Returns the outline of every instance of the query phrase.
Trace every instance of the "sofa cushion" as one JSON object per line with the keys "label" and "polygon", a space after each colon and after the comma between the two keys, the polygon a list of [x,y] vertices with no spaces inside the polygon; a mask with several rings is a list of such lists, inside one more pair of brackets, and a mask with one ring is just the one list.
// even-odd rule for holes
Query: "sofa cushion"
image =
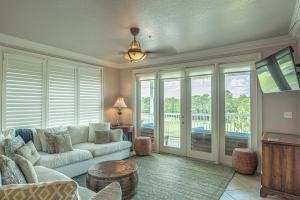
{"label": "sofa cushion", "polygon": [[67,180],[69,181],[59,181],[43,183],[28,184],[10,185],[4,186],[0,188],[0,195],[1,199],[18,200],[22,199],[41,200],[78,200],[77,193],[77,183],[71,180]]}
{"label": "sofa cushion", "polygon": [[32,130],[31,128],[33,135],[33,142],[35,146],[35,147],[37,150],[38,151],[42,151],[42,145],[39,137],[38,136],[37,131],[34,127]]}
{"label": "sofa cushion", "polygon": [[123,141],[119,142],[113,142],[105,144],[84,143],[74,145],[73,147],[77,149],[86,150],[90,151],[94,157],[95,157],[112,153],[126,149],[131,147],[131,142],[126,141]]}
{"label": "sofa cushion", "polygon": [[69,132],[69,133],[71,136],[72,144],[75,145],[73,144],[78,144],[84,142],[88,142],[89,132],[89,126],[78,126],[80,127],[72,126],[68,126],[67,128]]}
{"label": "sofa cushion", "polygon": [[6,138],[4,141],[4,149],[5,155],[13,159],[15,154],[17,150],[18,149],[24,145],[25,143],[21,136],[17,136],[17,137]]}
{"label": "sofa cushion", "polygon": [[48,168],[43,166],[34,166],[35,171],[37,175],[38,181],[39,182],[55,181],[58,180],[72,180],[69,177],[53,169]]}
{"label": "sofa cushion", "polygon": [[17,153],[24,157],[32,163],[33,165],[39,160],[40,156],[40,155],[32,142],[33,141],[30,141],[17,150]]}
{"label": "sofa cushion", "polygon": [[54,169],[59,167],[74,163],[91,159],[93,158],[92,153],[86,150],[74,149],[73,151],[63,152],[65,153],[53,154],[49,154],[44,152],[40,152],[41,157],[40,158],[36,165],[39,165],[47,167]]}
{"label": "sofa cushion", "polygon": [[19,168],[15,162],[8,157],[4,156],[5,155],[0,155],[0,169],[2,177],[2,183],[3,185],[12,184],[26,184],[26,181],[24,176]]}
{"label": "sofa cushion", "polygon": [[89,126],[89,136],[88,141],[91,142],[95,142],[95,131],[109,131],[110,129],[110,125],[111,127],[110,123],[90,123]]}
{"label": "sofa cushion", "polygon": [[15,156],[15,161],[21,170],[26,179],[27,183],[37,183],[38,181],[36,173],[31,162],[25,158],[17,154]]}

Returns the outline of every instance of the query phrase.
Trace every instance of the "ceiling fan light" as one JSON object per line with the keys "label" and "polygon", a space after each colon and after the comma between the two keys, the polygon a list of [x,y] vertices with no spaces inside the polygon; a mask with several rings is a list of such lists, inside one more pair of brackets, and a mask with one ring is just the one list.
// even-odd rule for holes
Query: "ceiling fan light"
{"label": "ceiling fan light", "polygon": [[131,62],[137,62],[141,61],[146,57],[146,53],[145,52],[137,51],[129,51],[125,53],[124,56],[125,59]]}

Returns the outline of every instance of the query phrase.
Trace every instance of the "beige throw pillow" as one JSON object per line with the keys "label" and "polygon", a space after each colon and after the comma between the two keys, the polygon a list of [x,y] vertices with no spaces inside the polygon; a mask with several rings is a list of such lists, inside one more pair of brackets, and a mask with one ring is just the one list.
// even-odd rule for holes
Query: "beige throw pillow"
{"label": "beige throw pillow", "polygon": [[71,139],[70,134],[64,134],[62,135],[53,135],[55,143],[54,145],[55,147],[55,153],[61,153],[69,151],[72,151],[73,150],[72,143]]}
{"label": "beige throw pillow", "polygon": [[66,131],[66,128],[61,126],[57,127],[56,127],[44,129],[36,129],[38,137],[40,140],[40,142],[42,147],[42,151],[44,152],[48,152],[48,139],[45,133],[45,132],[52,133],[56,133]]}
{"label": "beige throw pillow", "polygon": [[38,181],[37,175],[33,166],[30,161],[23,157],[17,154],[15,156],[15,161],[18,166],[21,170],[26,179],[27,183],[37,183]]}
{"label": "beige throw pillow", "polygon": [[47,140],[47,153],[52,154],[59,153],[56,150],[56,140],[57,142],[56,136],[68,134],[68,131],[64,131],[62,132],[57,132],[53,133],[45,132],[45,133]]}
{"label": "beige throw pillow", "polygon": [[95,131],[109,131],[110,129],[110,125],[111,127],[110,123],[90,123],[89,126],[89,136],[88,141],[91,142],[95,142]]}
{"label": "beige throw pillow", "polygon": [[109,143],[110,141],[110,131],[95,131],[95,144],[102,144]]}
{"label": "beige throw pillow", "polygon": [[34,165],[40,158],[40,155],[35,147],[35,146],[32,141],[30,141],[17,150],[18,155],[19,154],[28,160]]}
{"label": "beige throw pillow", "polygon": [[113,142],[118,142],[122,141],[122,130],[120,129],[112,129],[110,132],[110,141]]}

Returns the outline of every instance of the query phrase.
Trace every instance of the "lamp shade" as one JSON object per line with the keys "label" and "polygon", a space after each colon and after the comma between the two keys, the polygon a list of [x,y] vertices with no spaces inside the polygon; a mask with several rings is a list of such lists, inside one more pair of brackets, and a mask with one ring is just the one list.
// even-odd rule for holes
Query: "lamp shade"
{"label": "lamp shade", "polygon": [[114,105],[112,106],[115,108],[127,108],[127,106],[125,102],[123,97],[119,97],[116,101]]}

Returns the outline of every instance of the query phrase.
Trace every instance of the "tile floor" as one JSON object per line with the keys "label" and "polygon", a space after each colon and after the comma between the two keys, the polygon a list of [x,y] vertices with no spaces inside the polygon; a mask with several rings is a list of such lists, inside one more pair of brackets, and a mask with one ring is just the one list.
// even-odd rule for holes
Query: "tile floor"
{"label": "tile floor", "polygon": [[260,195],[260,175],[249,176],[241,175],[236,173],[232,180],[229,184],[225,192],[221,198],[219,199],[222,200],[283,200],[282,198],[278,197],[267,196],[269,197],[267,198],[261,198]]}

